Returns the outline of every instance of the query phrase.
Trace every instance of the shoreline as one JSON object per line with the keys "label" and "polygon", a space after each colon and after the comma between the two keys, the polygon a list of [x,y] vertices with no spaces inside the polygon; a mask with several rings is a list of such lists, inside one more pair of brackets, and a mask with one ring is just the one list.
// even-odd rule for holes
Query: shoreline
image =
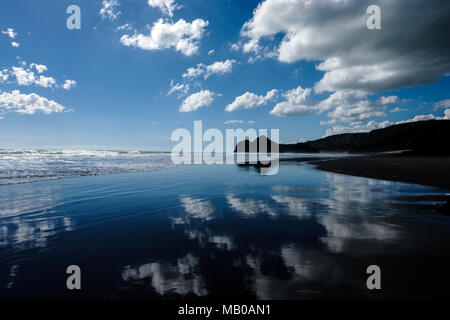
{"label": "shoreline", "polygon": [[[445,191],[450,191],[450,157],[422,157],[410,156],[378,155],[373,157],[366,156],[324,157],[303,157],[281,158],[277,161],[281,163],[288,162],[306,162],[312,164],[315,169],[322,171],[381,180],[408,183],[427,186],[436,187]],[[128,173],[138,173],[151,172],[178,167],[177,166],[149,170],[100,173],[86,174],[78,174],[54,177],[32,181],[24,181],[13,183],[0,184],[0,186],[4,186],[57,180],[74,177],[114,175]],[[258,167],[258,164],[243,163],[236,165]]]}
{"label": "shoreline", "polygon": [[372,158],[367,156],[351,157],[328,159],[317,161],[309,161],[318,170],[348,175],[399,182],[416,184],[440,188],[446,191],[450,191],[450,157],[424,157],[402,156],[376,156]]}

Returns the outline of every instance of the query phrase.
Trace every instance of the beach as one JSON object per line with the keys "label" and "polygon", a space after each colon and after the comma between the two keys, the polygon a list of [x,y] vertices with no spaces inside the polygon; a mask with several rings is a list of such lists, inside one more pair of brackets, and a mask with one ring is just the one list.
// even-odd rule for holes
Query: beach
{"label": "beach", "polygon": [[403,156],[376,156],[372,157],[366,156],[349,157],[334,159],[327,159],[323,161],[312,162],[318,170],[357,176],[365,177],[384,180],[395,181],[425,185],[437,187],[450,190],[450,157],[425,157]]}
{"label": "beach", "polygon": [[[449,218],[438,213],[434,208],[445,192],[433,187],[357,177],[315,170],[313,165],[296,161],[281,161],[278,174],[271,176],[262,176],[257,168],[232,165],[197,165],[173,167],[166,166],[150,172],[128,172],[116,174],[65,177],[60,179],[0,186],[0,298],[5,299],[231,299],[377,299],[434,298],[444,296],[450,284],[446,275],[450,266],[446,258],[450,249]],[[383,291],[368,291],[366,285],[366,267],[374,264],[380,266],[383,273]],[[82,291],[66,290],[66,267],[78,264],[82,273]],[[421,197],[421,202],[410,201],[410,197]],[[115,157],[113,163],[121,162]]]}

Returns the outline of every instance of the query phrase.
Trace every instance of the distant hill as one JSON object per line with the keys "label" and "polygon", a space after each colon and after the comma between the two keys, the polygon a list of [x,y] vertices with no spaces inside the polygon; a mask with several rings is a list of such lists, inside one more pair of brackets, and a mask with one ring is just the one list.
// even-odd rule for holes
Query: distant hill
{"label": "distant hill", "polygon": [[[402,150],[408,150],[408,154],[433,155],[450,155],[450,120],[429,120],[395,125],[365,133],[350,133],[331,136],[312,141],[294,144],[279,144],[279,150],[283,153],[290,152],[307,153],[330,152],[364,153],[373,152],[388,152]],[[251,142],[247,140],[239,142],[235,149],[235,153],[239,147],[249,153],[250,148],[259,152],[256,147],[260,139],[266,139],[269,147],[269,153],[272,141],[264,136],[262,136]]]}

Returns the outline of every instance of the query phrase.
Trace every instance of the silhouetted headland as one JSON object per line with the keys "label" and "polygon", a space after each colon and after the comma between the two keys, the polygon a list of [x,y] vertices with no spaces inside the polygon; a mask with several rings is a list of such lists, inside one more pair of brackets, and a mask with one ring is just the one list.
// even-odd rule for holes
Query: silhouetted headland
{"label": "silhouetted headland", "polygon": [[[364,177],[432,186],[450,190],[450,138],[450,120],[430,120],[396,125],[364,133],[352,133],[330,136],[317,140],[294,144],[279,144],[279,153],[349,153],[357,156],[334,158],[308,159],[311,163],[315,164],[317,169],[337,173]],[[244,147],[245,153],[249,150],[255,150],[256,146],[260,139],[267,139],[268,146],[274,143],[265,137],[261,137],[251,142],[246,140],[239,143],[235,151]],[[282,159],[286,161],[296,159]]]}
{"label": "silhouetted headland", "polygon": [[[363,133],[349,133],[330,136],[316,140],[291,144],[279,144],[279,153],[349,153],[356,154],[397,152],[406,155],[443,156],[450,155],[450,140],[446,137],[450,136],[450,120],[429,120],[395,125],[385,128]],[[270,152],[275,143],[266,137],[261,136],[251,142],[247,140],[239,142],[235,149],[235,152],[260,152],[259,147],[260,142],[267,142],[267,152]]]}

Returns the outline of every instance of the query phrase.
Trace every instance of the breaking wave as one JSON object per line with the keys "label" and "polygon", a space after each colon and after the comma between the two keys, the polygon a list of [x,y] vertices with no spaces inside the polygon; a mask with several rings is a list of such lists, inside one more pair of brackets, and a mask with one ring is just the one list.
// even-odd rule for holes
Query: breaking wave
{"label": "breaking wave", "polygon": [[63,177],[110,174],[130,172],[138,172],[159,170],[175,166],[170,159],[170,153],[164,153],[140,151],[109,151],[77,150],[46,150],[42,149],[32,150],[14,150],[0,149],[0,185],[24,183],[61,178]]}

